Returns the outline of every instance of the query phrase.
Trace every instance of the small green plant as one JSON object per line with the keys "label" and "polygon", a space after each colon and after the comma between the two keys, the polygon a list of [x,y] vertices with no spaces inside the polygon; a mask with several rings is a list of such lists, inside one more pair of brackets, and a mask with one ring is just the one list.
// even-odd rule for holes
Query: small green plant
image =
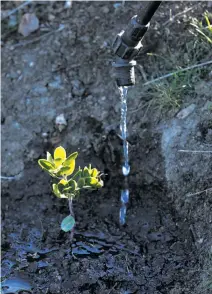
{"label": "small green plant", "polygon": [[205,12],[204,15],[205,21],[207,25],[205,27],[202,22],[203,21],[198,21],[195,17],[192,21],[191,24],[194,29],[194,31],[192,33],[197,36],[198,35],[200,35],[202,39],[210,44],[212,44],[212,25],[210,21],[210,19],[212,16],[212,14]]}
{"label": "small green plant", "polygon": [[75,161],[78,155],[77,151],[66,157],[66,152],[64,148],[60,146],[55,149],[54,153],[54,157],[47,151],[47,159],[39,159],[38,162],[41,168],[47,172],[50,176],[57,180],[57,182],[52,184],[53,192],[58,198],[65,198],[69,200],[69,205],[70,215],[63,219],[61,225],[61,229],[66,232],[73,231],[75,224],[74,214],[73,212],[72,203],[73,199],[77,197],[80,193],[80,189],[86,189],[91,190],[98,189],[103,187],[103,182],[101,179],[101,174],[96,168],[92,168],[91,165],[82,169],[79,167],[77,171],[74,174],[75,168]]}

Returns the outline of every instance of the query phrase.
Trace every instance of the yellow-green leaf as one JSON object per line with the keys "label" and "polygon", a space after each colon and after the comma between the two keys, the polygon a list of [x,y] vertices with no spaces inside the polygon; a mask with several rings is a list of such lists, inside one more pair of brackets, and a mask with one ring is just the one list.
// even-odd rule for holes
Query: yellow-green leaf
{"label": "yellow-green leaf", "polygon": [[63,161],[63,159],[62,158],[58,158],[54,160],[55,166],[58,167],[61,165],[62,165]]}
{"label": "yellow-green leaf", "polygon": [[68,192],[75,192],[77,187],[77,185],[76,181],[75,181],[71,179],[71,180],[68,181],[68,187],[63,190],[65,192],[63,193]]}
{"label": "yellow-green leaf", "polygon": [[97,177],[99,173],[99,171],[95,168],[93,168],[91,174],[92,177]]}
{"label": "yellow-green leaf", "polygon": [[39,159],[38,162],[41,167],[42,168],[47,171],[54,169],[54,167],[52,163],[51,163],[47,160],[43,159]]}
{"label": "yellow-green leaf", "polygon": [[68,198],[68,196],[64,195],[66,194],[61,193],[59,188],[59,184],[57,185],[58,184],[54,184],[52,185],[54,194],[59,198]]}
{"label": "yellow-green leaf", "polygon": [[70,164],[69,166],[64,166],[60,169],[59,173],[60,175],[64,175],[68,176],[72,174],[75,168],[75,160],[73,160]]}
{"label": "yellow-green leaf", "polygon": [[78,152],[75,152],[73,153],[67,157],[68,158],[64,161],[63,165],[65,166],[69,166],[72,162],[73,160],[74,162],[78,155]]}
{"label": "yellow-green leaf", "polygon": [[91,186],[95,186],[98,182],[98,179],[97,179],[93,177],[89,177],[91,178],[86,178],[85,181],[86,184]]}
{"label": "yellow-green leaf", "polygon": [[54,161],[52,156],[48,151],[47,154],[47,160],[53,164],[54,166]]}
{"label": "yellow-green leaf", "polygon": [[53,184],[52,188],[53,186],[53,191],[56,196],[60,198],[61,198],[61,193],[60,192],[57,184]]}
{"label": "yellow-green leaf", "polygon": [[57,184],[61,184],[64,185],[64,186],[68,184],[68,181],[64,179],[61,179],[59,183]]}
{"label": "yellow-green leaf", "polygon": [[102,188],[103,186],[103,181],[101,180],[99,181],[98,182],[95,186],[97,188]]}
{"label": "yellow-green leaf", "polygon": [[65,149],[61,146],[59,147],[57,147],[54,152],[54,159],[60,158],[61,159],[64,161],[66,158],[66,153]]}

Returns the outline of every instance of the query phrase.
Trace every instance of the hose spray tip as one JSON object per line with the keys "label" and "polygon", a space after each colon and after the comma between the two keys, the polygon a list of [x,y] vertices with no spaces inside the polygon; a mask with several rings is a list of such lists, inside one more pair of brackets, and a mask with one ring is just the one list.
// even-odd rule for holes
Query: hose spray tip
{"label": "hose spray tip", "polygon": [[112,63],[112,65],[114,68],[116,82],[118,87],[123,86],[131,86],[135,85],[135,73],[134,66],[136,65],[136,61],[126,61],[120,58],[116,61]]}

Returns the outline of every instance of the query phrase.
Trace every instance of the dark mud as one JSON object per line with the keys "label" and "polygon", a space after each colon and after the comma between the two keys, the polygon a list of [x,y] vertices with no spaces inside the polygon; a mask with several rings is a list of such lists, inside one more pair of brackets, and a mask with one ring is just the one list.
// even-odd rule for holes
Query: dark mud
{"label": "dark mud", "polygon": [[[3,285],[7,289],[5,293],[14,287],[10,277],[19,278],[20,290],[26,290],[26,287],[31,287],[33,293],[192,293],[196,285],[190,282],[197,277],[192,270],[197,262],[195,247],[189,225],[180,218],[167,195],[166,187],[163,180],[163,167],[158,165],[158,175],[161,179],[155,178],[154,173],[141,168],[136,171],[134,165],[129,180],[130,201],[127,208],[127,221],[125,226],[119,226],[120,193],[124,179],[113,171],[113,162],[109,159],[106,168],[109,172],[105,180],[105,186],[103,190],[82,195],[74,203],[77,224],[73,242],[71,245],[69,234],[60,231],[60,223],[63,217],[69,213],[66,201],[60,201],[49,193],[50,188],[48,176],[44,175],[34,163],[29,165],[23,179],[17,182],[12,182],[2,200],[3,207],[4,207],[2,223],[5,229],[2,238],[2,250],[3,266],[2,277],[7,278]],[[133,146],[135,150],[131,153],[132,159],[138,152],[138,147]],[[156,144],[153,148],[156,155],[160,149]],[[143,146],[138,153],[142,155],[147,146]],[[151,155],[146,155],[146,160],[151,161]],[[117,150],[121,150],[121,144],[115,146]],[[103,149],[109,146],[104,141]],[[137,155],[137,163],[142,161]],[[159,154],[153,158],[162,158]],[[154,140],[147,143],[153,145]],[[104,161],[101,156],[97,159]]]}

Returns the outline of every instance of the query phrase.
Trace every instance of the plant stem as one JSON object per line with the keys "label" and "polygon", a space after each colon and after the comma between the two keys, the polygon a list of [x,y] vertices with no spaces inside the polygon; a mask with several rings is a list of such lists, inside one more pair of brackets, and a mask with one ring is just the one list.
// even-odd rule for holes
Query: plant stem
{"label": "plant stem", "polygon": [[69,203],[69,207],[70,215],[74,217],[73,207],[72,202],[72,198],[70,198],[68,199]]}
{"label": "plant stem", "polygon": [[[69,198],[68,200],[69,204],[69,208],[70,214],[74,219],[74,215],[72,202],[72,198]],[[74,226],[70,232],[70,241],[72,242],[74,234]]]}

